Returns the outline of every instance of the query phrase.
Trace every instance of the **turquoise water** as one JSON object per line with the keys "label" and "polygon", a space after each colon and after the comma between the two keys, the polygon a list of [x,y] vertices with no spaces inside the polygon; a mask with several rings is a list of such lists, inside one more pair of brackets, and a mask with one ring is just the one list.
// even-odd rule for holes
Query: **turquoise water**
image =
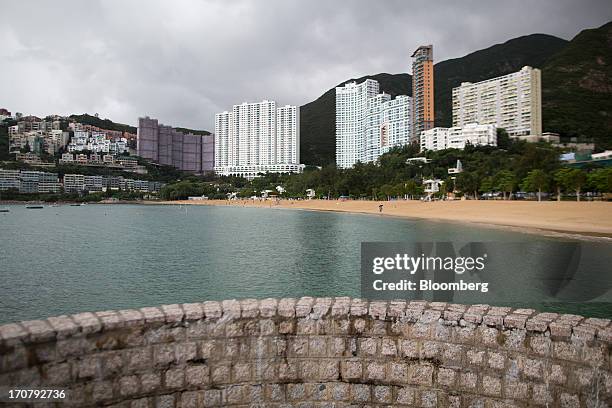
{"label": "turquoise water", "polygon": [[[0,322],[23,320],[70,313],[233,298],[297,297],[302,296],[360,296],[360,243],[364,241],[541,241],[543,237],[506,230],[376,216],[278,209],[120,205],[100,205],[47,207],[38,210],[12,205],[9,213],[0,213]],[[610,317],[612,312],[609,304],[539,304],[538,308]]]}

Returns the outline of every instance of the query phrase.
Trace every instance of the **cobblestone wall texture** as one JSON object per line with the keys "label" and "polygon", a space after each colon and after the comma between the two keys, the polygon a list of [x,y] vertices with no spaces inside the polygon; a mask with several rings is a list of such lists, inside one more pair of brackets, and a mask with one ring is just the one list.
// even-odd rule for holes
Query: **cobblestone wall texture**
{"label": "cobblestone wall texture", "polygon": [[0,385],[68,389],[68,397],[60,406],[108,406],[130,408],[176,407],[181,408],[232,406],[291,407],[363,407],[400,406],[437,407],[612,407],[612,380],[610,350],[612,331],[611,320],[481,305],[469,306],[443,303],[411,302],[370,302],[358,299],[305,297],[300,299],[231,300],[79,314],[0,326]]}

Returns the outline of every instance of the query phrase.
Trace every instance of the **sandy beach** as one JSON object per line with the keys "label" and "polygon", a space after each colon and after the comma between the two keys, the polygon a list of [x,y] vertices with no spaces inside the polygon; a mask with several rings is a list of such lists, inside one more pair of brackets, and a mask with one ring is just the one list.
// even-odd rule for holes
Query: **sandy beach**
{"label": "sandy beach", "polygon": [[379,214],[379,204],[383,204],[382,216],[392,216],[456,222],[478,223],[488,226],[511,227],[532,232],[552,232],[607,237],[612,238],[612,203],[604,202],[546,202],[518,201],[448,201],[432,202],[410,201],[393,201],[387,202],[367,201],[309,200],[300,201],[282,200],[278,202],[245,200],[230,201],[224,200],[190,201],[166,201],[159,204],[245,206],[267,208],[279,208],[375,214]]}

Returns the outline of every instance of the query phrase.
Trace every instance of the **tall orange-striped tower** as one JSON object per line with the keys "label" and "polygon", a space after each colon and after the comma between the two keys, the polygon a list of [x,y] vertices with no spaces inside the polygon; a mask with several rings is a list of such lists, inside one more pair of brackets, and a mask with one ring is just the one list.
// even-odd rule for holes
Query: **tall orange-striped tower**
{"label": "tall orange-striped tower", "polygon": [[419,46],[412,55],[413,60],[412,71],[412,84],[413,98],[412,121],[412,141],[420,143],[420,135],[422,131],[430,129],[434,127],[434,76],[433,53],[433,45]]}

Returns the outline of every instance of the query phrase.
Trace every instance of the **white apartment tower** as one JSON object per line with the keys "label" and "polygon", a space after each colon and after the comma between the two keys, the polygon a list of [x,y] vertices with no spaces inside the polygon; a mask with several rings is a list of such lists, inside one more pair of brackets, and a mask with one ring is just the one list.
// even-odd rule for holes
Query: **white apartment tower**
{"label": "white apartment tower", "polygon": [[299,163],[300,152],[299,151],[299,110],[297,106],[290,106],[286,106],[277,108],[276,129],[276,163]]}
{"label": "white apartment tower", "polygon": [[365,124],[367,107],[369,99],[375,97],[379,92],[379,83],[374,80],[368,79],[361,83],[351,82],[341,87],[336,87],[336,163],[338,168],[349,168],[359,161],[364,161],[365,139]]}
{"label": "white apartment tower", "polygon": [[542,132],[541,97],[541,71],[525,65],[520,71],[503,76],[475,83],[464,82],[460,86],[453,89],[453,127],[462,127],[469,123],[488,124],[493,124],[506,130],[511,137],[532,136],[541,136]]}
{"label": "white apartment tower", "polygon": [[393,99],[387,93],[379,93],[379,83],[374,80],[368,79],[359,84],[352,82],[336,88],[336,164],[338,168],[350,168],[358,162],[366,163],[375,161],[393,147],[408,144],[411,133],[411,114],[412,102],[410,97],[401,95]]}
{"label": "white apartment tower", "polygon": [[227,166],[230,160],[229,157],[230,121],[231,113],[226,111],[215,115],[215,157],[214,155],[215,170],[219,167],[223,167]]}
{"label": "white apartment tower", "polygon": [[412,125],[411,121],[413,104],[411,97],[404,95],[398,95],[395,99],[391,99],[383,103],[380,116],[380,155],[389,151],[392,147],[401,146],[409,144],[412,134]]}
{"label": "white apartment tower", "polygon": [[299,164],[299,109],[295,106],[277,107],[275,102],[265,100],[258,103],[245,103],[238,105],[234,105],[231,112],[226,111],[215,115],[215,172],[220,175],[236,175],[251,179],[262,173],[272,173],[301,172],[305,166]]}
{"label": "white apartment tower", "polygon": [[[365,134],[364,143],[364,149],[358,160],[364,163],[374,161],[379,157],[381,146],[388,145],[388,133],[387,126],[381,127],[382,121],[382,114],[385,106],[391,99],[390,95],[385,93],[381,93],[368,99],[367,104],[364,130]],[[384,132],[384,141],[381,137]]]}

